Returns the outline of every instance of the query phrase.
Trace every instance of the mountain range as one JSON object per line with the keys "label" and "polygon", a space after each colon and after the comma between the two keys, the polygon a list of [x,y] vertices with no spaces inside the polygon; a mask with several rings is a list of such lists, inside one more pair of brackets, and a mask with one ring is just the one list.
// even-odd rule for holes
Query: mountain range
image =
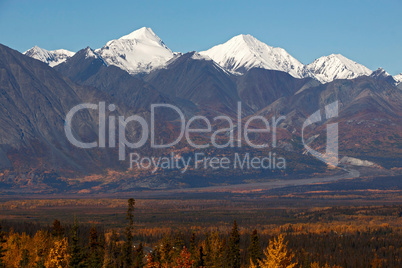
{"label": "mountain range", "polygon": [[[330,82],[336,79],[352,79],[364,75],[368,76],[372,73],[370,69],[339,54],[320,57],[310,64],[304,65],[282,48],[269,46],[250,35],[241,34],[232,38],[225,43],[215,46],[208,50],[198,53],[213,60],[224,69],[234,74],[241,74],[252,68],[283,71],[297,78],[311,77],[322,83]],[[157,35],[150,28],[144,27],[118,39],[109,41],[101,48],[94,50],[109,65],[114,65],[133,75],[150,72],[156,69],[162,68],[173,58],[183,53],[177,52],[172,52]],[[23,53],[29,56],[47,63],[53,67],[63,62],[75,53],[63,49],[52,51],[48,51],[36,46]],[[398,84],[402,81],[402,74],[393,77]]]}
{"label": "mountain range", "polygon": [[24,52],[24,54],[30,57],[41,61],[47,64],[52,67],[56,66],[61,63],[65,61],[69,58],[73,56],[75,53],[64,49],[60,49],[51,51],[48,51],[37,46],[34,46],[34,47]]}
{"label": "mountain range", "polygon": [[[256,178],[287,178],[334,171],[306,153],[301,142],[302,126],[307,117],[318,110],[325,110],[326,105],[338,100],[339,112],[336,118],[326,118],[306,128],[304,136],[316,150],[325,150],[326,123],[339,123],[339,155],[370,161],[382,169],[394,172],[401,169],[402,119],[402,92],[399,75],[393,77],[380,68],[374,72],[340,55],[323,57],[308,65],[303,65],[282,49],[269,47],[248,34],[235,37],[226,43],[203,52],[174,53],[148,28],[141,29],[108,43],[100,49],[85,48],[75,53],[66,53],[62,50],[48,52],[36,47],[23,54],[0,44],[0,191],[7,193],[49,193],[58,191],[83,192],[111,192],[144,189],[188,187],[237,183]],[[225,114],[232,118],[237,118],[237,103],[242,102],[241,116],[245,122],[253,114],[269,118],[284,116],[277,129],[278,152],[289,160],[286,172],[262,171],[214,170],[166,173],[162,172],[153,173],[127,169],[127,162],[118,161],[118,148],[79,149],[69,143],[64,132],[65,119],[69,110],[79,103],[99,103],[116,104],[116,109],[105,115],[124,116],[139,115],[150,123],[150,105],[157,103],[168,103],[180,108],[188,119],[196,114],[210,118]],[[86,110],[76,114],[72,132],[84,142],[98,141],[100,118],[96,111]],[[170,141],[178,135],[179,127],[176,112],[168,111],[156,115],[157,140]],[[156,156],[172,153],[188,156],[196,152],[183,143],[162,151],[151,148],[148,143],[137,152]],[[246,148],[206,149],[206,155],[230,155],[237,152],[265,155],[265,151]],[[139,136],[138,124],[128,124],[126,133],[128,140],[136,140]],[[269,143],[273,137],[256,134],[251,137],[252,141]],[[223,127],[220,123],[214,122],[211,127],[215,130]],[[200,134],[197,141],[205,141],[208,137]],[[218,137],[223,140],[231,133],[227,132]]]}

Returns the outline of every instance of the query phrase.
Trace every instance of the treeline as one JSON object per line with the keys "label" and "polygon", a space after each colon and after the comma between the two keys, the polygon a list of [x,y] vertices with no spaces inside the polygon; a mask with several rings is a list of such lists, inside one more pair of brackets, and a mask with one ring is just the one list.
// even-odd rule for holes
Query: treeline
{"label": "treeline", "polygon": [[326,228],[308,230],[302,226],[288,225],[273,228],[271,233],[255,230],[249,233],[241,230],[235,220],[230,231],[215,230],[202,233],[198,228],[167,233],[159,240],[145,239],[146,234],[137,235],[134,226],[134,217],[135,199],[129,199],[126,216],[126,227],[122,229],[114,229],[106,230],[101,226],[81,224],[75,219],[73,225],[63,224],[56,219],[51,227],[41,227],[35,224],[21,223],[2,223],[7,227],[0,231],[0,267],[114,267],[118,268],[139,267],[159,268],[166,267],[178,268],[193,267],[249,267],[256,268],[296,267],[307,268],[330,267],[402,267],[402,237],[399,231],[385,225],[378,228],[362,228],[358,230],[352,229],[347,232],[340,232]]}

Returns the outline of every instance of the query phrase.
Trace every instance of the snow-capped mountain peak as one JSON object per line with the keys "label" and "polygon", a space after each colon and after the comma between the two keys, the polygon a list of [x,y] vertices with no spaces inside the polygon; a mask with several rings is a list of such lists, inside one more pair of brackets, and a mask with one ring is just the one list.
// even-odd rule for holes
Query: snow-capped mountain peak
{"label": "snow-capped mountain peak", "polygon": [[269,46],[250,35],[241,34],[230,39],[230,40],[223,44],[215,46],[206,51],[200,52],[200,54],[208,56],[223,67],[232,72],[242,73],[252,68],[262,68],[266,69],[284,71],[295,77],[301,78],[303,75],[303,71],[304,65],[294,58],[283,49]]}
{"label": "snow-capped mountain peak", "polygon": [[99,49],[95,50],[109,65],[114,65],[132,74],[148,72],[156,68],[162,67],[169,60],[175,55],[152,30],[151,28],[144,27],[133,32],[118,39],[109,41],[105,46]]}
{"label": "snow-capped mountain peak", "polygon": [[308,76],[311,76],[324,83],[330,82],[336,79],[351,79],[356,78],[360,76],[366,75],[368,76],[372,74],[372,71],[366,67],[351,60],[347,58],[340,54],[330,54],[332,55],[320,57],[316,60],[310,64],[306,65],[306,72]]}
{"label": "snow-capped mountain peak", "polygon": [[143,28],[138,29],[127,35],[120,37],[119,40],[130,39],[153,39],[157,41],[160,41],[160,38],[155,34],[151,28],[145,27],[141,27]]}
{"label": "snow-capped mountain peak", "polygon": [[47,64],[51,67],[57,66],[58,65],[74,55],[75,53],[64,49],[60,49],[51,51],[41,48],[37,46],[34,46],[34,47],[24,52],[23,54],[30,57],[41,61]]}
{"label": "snow-capped mountain peak", "polygon": [[86,47],[84,51],[85,51],[85,59],[91,58],[95,58],[96,59],[101,58],[94,50],[89,47]]}
{"label": "snow-capped mountain peak", "polygon": [[382,68],[381,67],[376,70],[377,71],[372,72],[371,77],[379,78],[380,77],[387,77],[392,76]]}
{"label": "snow-capped mountain peak", "polygon": [[197,60],[203,60],[212,61],[212,60],[209,56],[200,54],[200,53],[194,51],[192,56],[191,57],[192,59]]}
{"label": "snow-capped mountain peak", "polygon": [[[226,71],[237,74],[241,74],[252,68],[260,68],[285,72],[297,78],[311,77],[323,83],[331,82],[336,79],[352,79],[364,75],[382,78],[390,76],[382,69],[373,72],[364,66],[353,61],[339,54],[333,54],[319,58],[308,65],[304,65],[282,48],[269,46],[250,35],[240,34],[223,43],[203,52],[193,53],[192,58],[198,60],[213,60],[218,66]],[[149,27],[143,27],[126,35],[108,42],[101,48],[94,50],[88,49],[87,57],[99,57],[108,65],[114,65],[132,74],[147,73],[158,68],[162,68],[182,54],[172,52],[156,34]],[[63,49],[48,51],[36,46],[23,53],[26,55],[44,62],[53,67],[63,62],[74,55],[74,53]],[[400,84],[402,80],[402,74],[393,77],[396,84]]]}
{"label": "snow-capped mountain peak", "polygon": [[379,68],[373,72],[372,73],[370,76],[371,77],[378,80],[382,80],[388,82],[389,84],[398,85],[398,82],[387,72],[382,68]]}
{"label": "snow-capped mountain peak", "polygon": [[402,83],[402,73],[394,76],[393,77],[394,79],[397,83],[398,84]]}

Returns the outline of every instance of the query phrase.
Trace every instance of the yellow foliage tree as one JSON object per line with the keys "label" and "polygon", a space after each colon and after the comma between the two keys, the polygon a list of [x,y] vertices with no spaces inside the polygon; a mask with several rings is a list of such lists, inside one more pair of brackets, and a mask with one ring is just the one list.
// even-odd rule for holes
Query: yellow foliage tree
{"label": "yellow foliage tree", "polygon": [[320,268],[320,267],[318,262],[315,262],[311,263],[311,268]]}
{"label": "yellow foliage tree", "polygon": [[55,240],[54,246],[50,251],[49,255],[44,265],[48,268],[63,268],[68,267],[69,257],[70,257],[68,253],[68,243],[67,238],[63,238],[63,239],[56,241]]}
{"label": "yellow foliage tree", "polygon": [[284,237],[282,234],[277,237],[279,238],[274,238],[269,244],[266,250],[264,250],[264,257],[262,261],[259,260],[260,268],[293,268],[297,266],[297,263],[293,262],[294,255],[287,247],[287,242],[284,241]]}
{"label": "yellow foliage tree", "polygon": [[259,267],[255,264],[254,263],[251,258],[250,260],[250,264],[249,268],[257,268]]}
{"label": "yellow foliage tree", "polygon": [[50,250],[53,246],[53,242],[51,236],[45,231],[38,231],[35,235],[32,240],[32,248],[31,246],[33,257],[33,261],[32,266],[36,266],[41,267],[41,265],[44,265],[46,257],[49,255]]}
{"label": "yellow foliage tree", "polygon": [[30,267],[30,259],[32,258],[32,254],[30,254],[29,249],[33,247],[32,240],[30,236],[24,233],[21,234],[15,233],[11,230],[8,237],[6,245],[6,250],[5,255],[3,260],[5,264],[5,267]]}

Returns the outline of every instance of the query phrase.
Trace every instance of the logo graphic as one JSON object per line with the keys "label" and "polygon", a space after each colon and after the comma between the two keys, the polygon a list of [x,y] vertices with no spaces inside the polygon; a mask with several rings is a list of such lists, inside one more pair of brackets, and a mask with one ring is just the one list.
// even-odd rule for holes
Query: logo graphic
{"label": "logo graphic", "polygon": [[[327,125],[327,134],[326,149],[325,153],[321,153],[312,149],[312,148],[307,145],[304,139],[304,129],[308,126],[314,123],[320,122],[322,120],[321,116],[321,112],[322,111],[318,110],[309,117],[307,119],[303,124],[302,129],[302,141],[305,148],[308,152],[318,159],[324,162],[329,165],[338,166],[338,123],[332,123]],[[325,106],[325,114],[327,120],[338,116],[338,100],[332,103]]]}
{"label": "logo graphic", "polygon": [[[65,134],[70,143],[79,148],[88,149],[97,147],[102,148],[118,148],[119,160],[124,161],[126,157],[126,148],[137,149],[145,145],[150,137],[150,148],[157,149],[172,148],[182,140],[186,141],[194,149],[202,149],[210,147],[221,148],[241,148],[243,142],[252,148],[261,149],[269,147],[268,143],[254,144],[248,134],[255,133],[263,133],[272,135],[272,148],[276,148],[277,138],[277,127],[279,122],[285,119],[285,116],[273,117],[271,122],[263,116],[255,115],[248,118],[244,124],[241,119],[241,102],[238,103],[237,121],[229,116],[220,115],[211,120],[203,116],[194,116],[187,120],[179,108],[169,104],[151,104],[150,126],[144,117],[137,115],[125,116],[111,115],[107,116],[107,112],[113,112],[117,107],[113,104],[107,105],[104,101],[98,104],[84,103],[72,108],[67,115],[65,121]],[[330,165],[338,166],[338,123],[327,124],[327,137],[325,154],[318,152],[309,147],[310,140],[304,141],[304,129],[310,125],[322,121],[319,109],[305,121],[302,127],[302,141],[305,149],[316,158]],[[178,114],[180,118],[180,132],[173,142],[156,144],[155,113],[156,108],[169,108]],[[81,142],[75,136],[72,127],[72,121],[76,113],[84,109],[97,111],[99,116],[98,127],[98,139],[91,142]],[[180,168],[188,167],[190,162],[200,163],[201,159],[185,159],[179,154],[170,158],[142,157],[137,153],[130,153],[130,167],[134,164],[150,167],[154,167],[155,172],[163,166]],[[252,162],[251,167],[255,168],[259,167],[266,168],[271,166],[271,159],[265,158],[258,159],[247,155],[243,162]],[[138,130],[141,138],[135,142],[130,142],[126,136],[127,124],[139,123]],[[325,116],[327,120],[338,116],[338,101],[325,106]],[[192,135],[197,135],[197,133],[211,138],[203,144],[194,144]],[[217,121],[224,121],[228,123],[229,127],[213,129],[212,124]],[[216,137],[224,132],[228,140],[225,144],[218,143]],[[224,164],[212,157],[212,163],[203,166],[214,166],[217,161],[224,168],[227,161],[223,156]],[[202,121],[206,127],[200,128],[194,128],[193,121]],[[285,168],[284,158],[281,162],[281,168]],[[236,164],[240,160],[236,157],[232,162]],[[260,125],[251,126],[252,123],[260,122]],[[272,163],[278,163],[273,156]],[[246,166],[242,163],[241,167]]]}

